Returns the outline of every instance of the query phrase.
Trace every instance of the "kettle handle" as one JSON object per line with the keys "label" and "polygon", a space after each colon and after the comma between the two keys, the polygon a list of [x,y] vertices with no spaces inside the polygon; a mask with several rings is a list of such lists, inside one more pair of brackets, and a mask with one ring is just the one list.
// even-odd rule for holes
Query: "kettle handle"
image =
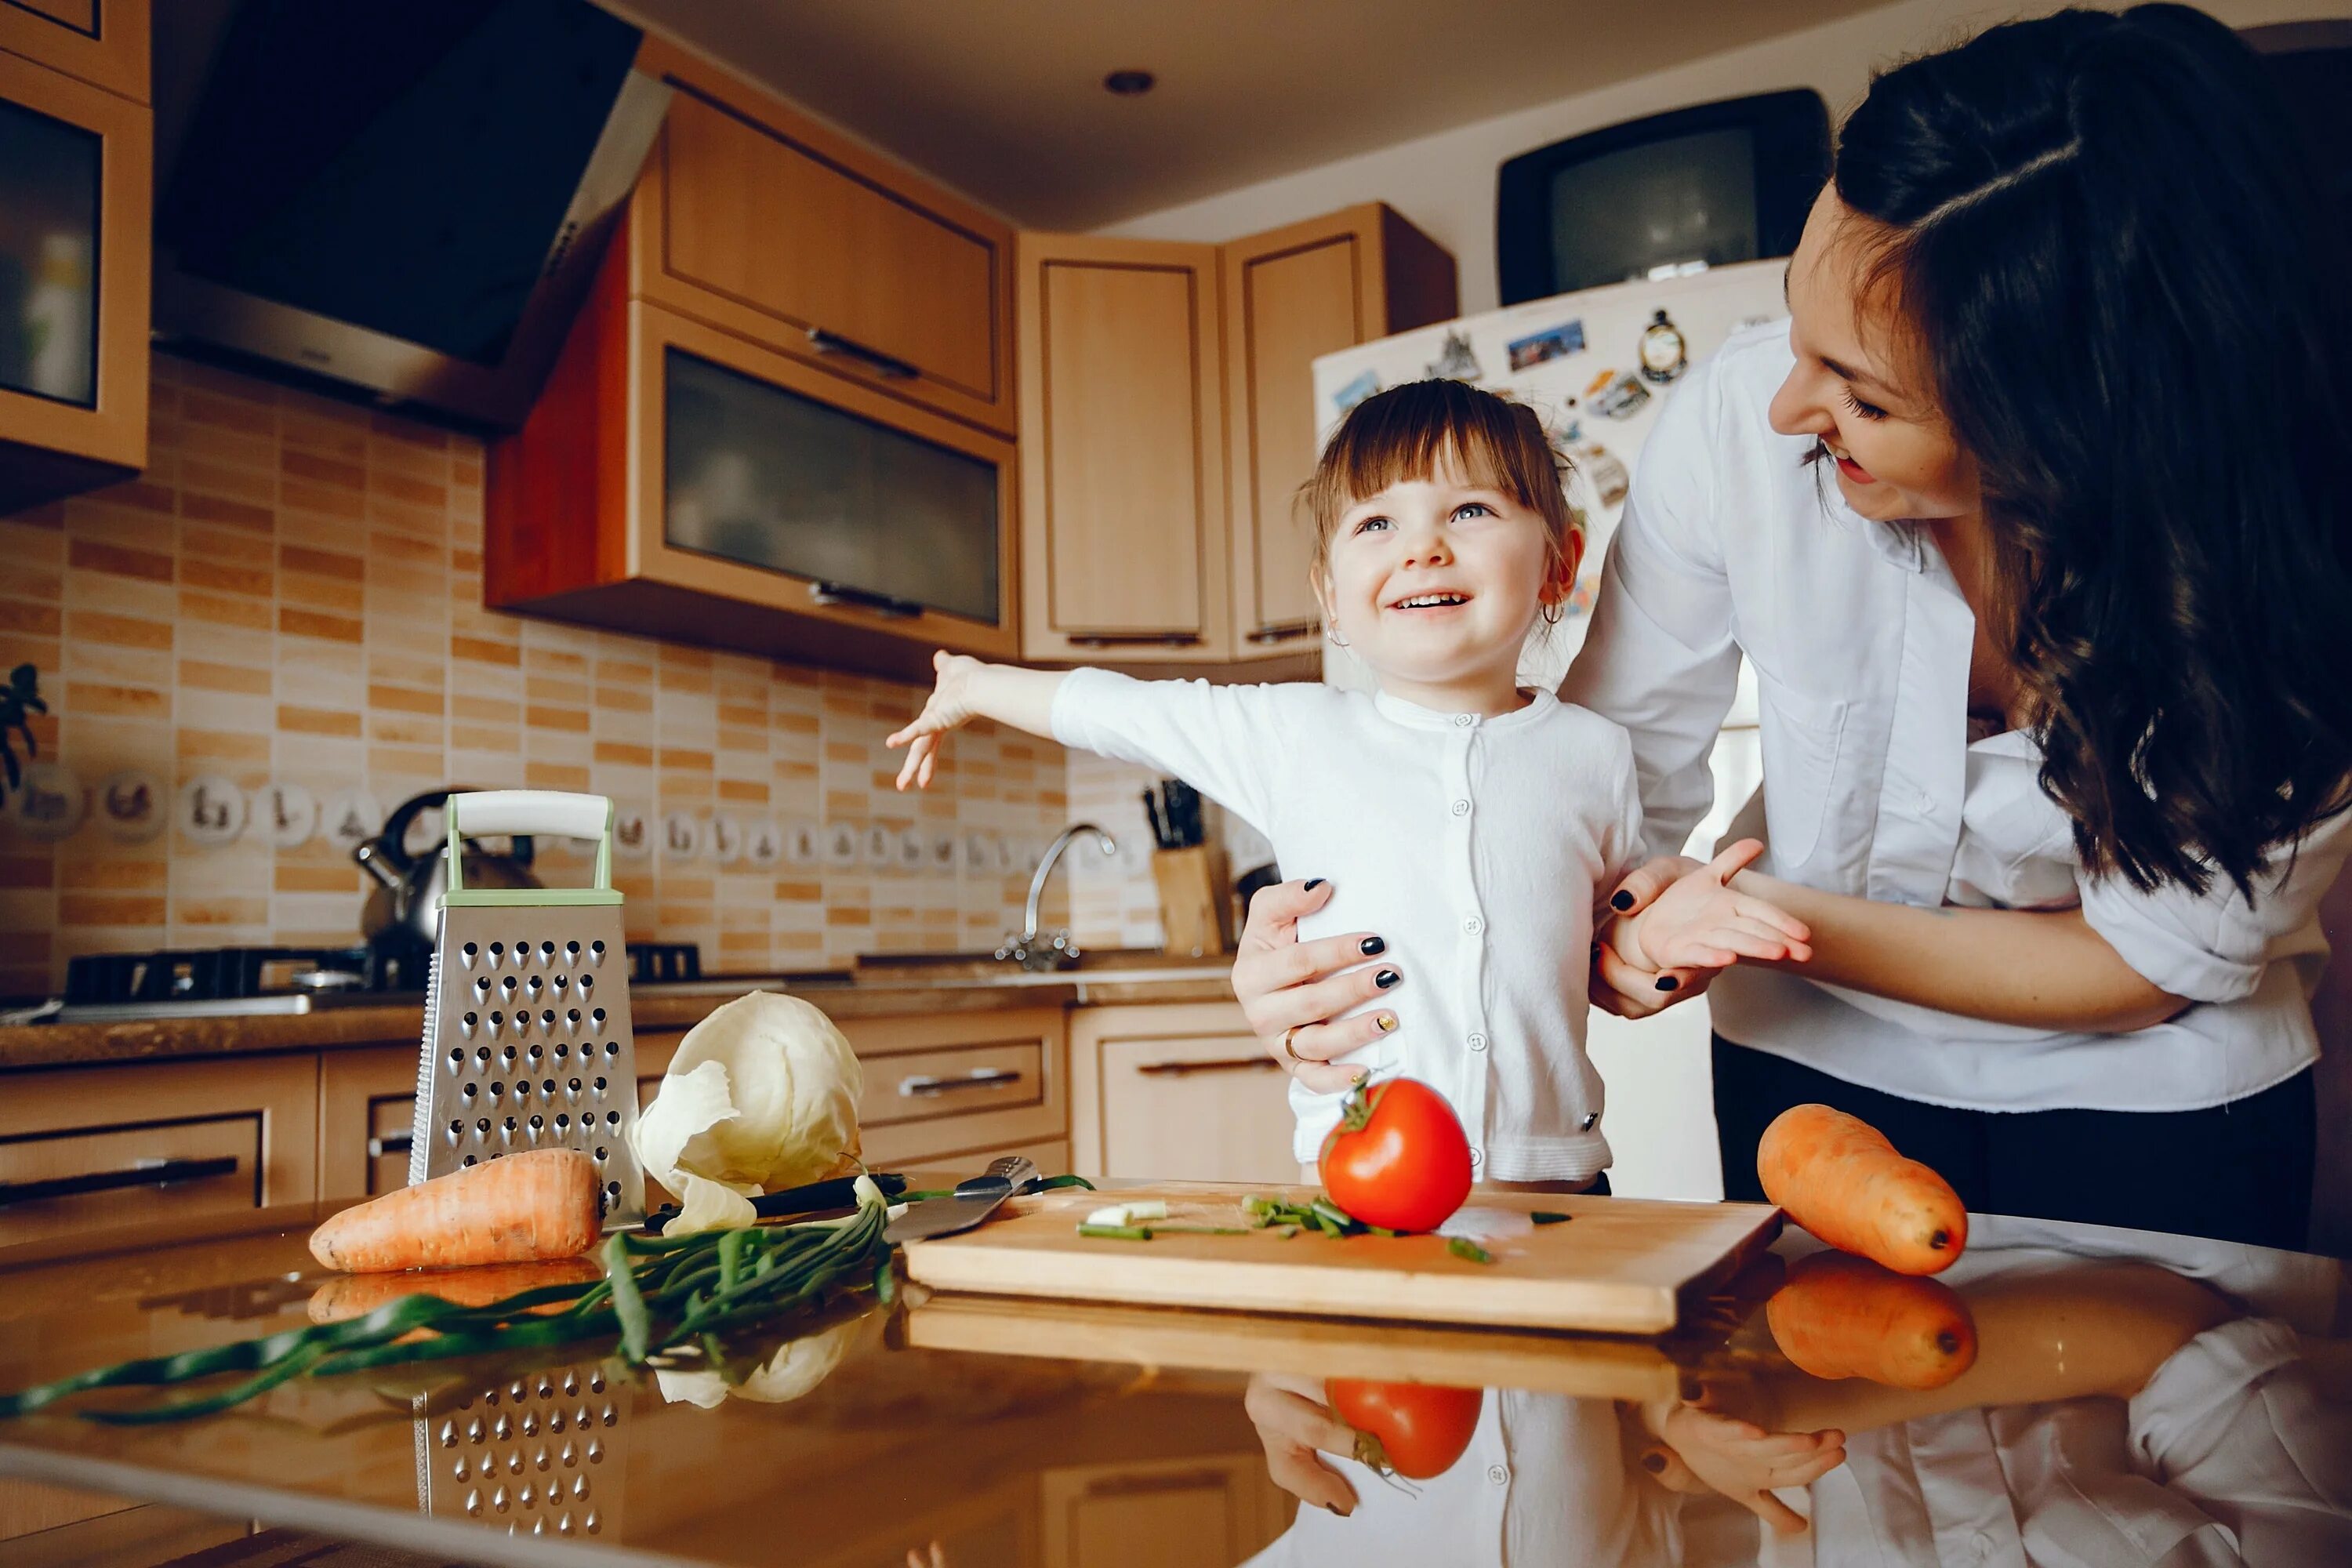
{"label": "kettle handle", "polygon": [[463,892],[461,844],[464,836],[551,836],[596,839],[598,844],[594,889],[602,893],[611,890],[613,802],[603,795],[533,790],[504,790],[452,794],[446,803],[448,872],[447,889],[450,893]]}

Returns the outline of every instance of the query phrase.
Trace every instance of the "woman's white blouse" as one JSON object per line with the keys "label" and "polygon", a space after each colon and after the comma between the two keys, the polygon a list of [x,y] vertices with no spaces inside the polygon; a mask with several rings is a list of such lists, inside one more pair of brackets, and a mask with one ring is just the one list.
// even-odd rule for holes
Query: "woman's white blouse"
{"label": "woman's white blouse", "polygon": [[[1616,725],[1538,692],[1528,707],[1496,718],[1446,712],[1317,684],[1213,686],[1204,681],[1142,680],[1082,668],[1061,683],[1051,714],[1055,740],[1179,775],[1266,835],[1287,876],[1328,878],[1335,890],[1326,906],[1299,923],[1302,938],[1376,931],[1389,945],[1376,962],[1395,964],[1404,982],[1355,1011],[1391,1008],[1401,1026],[1343,1060],[1384,1079],[1402,1073],[1444,1094],[1469,1132],[1478,1175],[1499,1180],[1580,1180],[1609,1164],[1601,1079],[1584,1052],[1592,903],[1638,856],[1643,841],[1631,747]],[[1292,1080],[1297,1159],[1314,1161],[1345,1096],[1314,1093]]]}
{"label": "woman's white blouse", "polygon": [[2347,813],[2314,830],[2247,900],[2221,878],[2205,894],[2173,886],[2147,893],[2080,867],[2066,815],[2038,788],[2039,748],[2021,731],[1968,743],[1967,690],[1975,620],[1940,552],[1917,527],[1865,521],[1843,502],[1830,476],[1803,461],[1812,441],[1772,432],[1766,409],[1792,364],[1785,321],[1738,333],[1677,392],[1651,437],[1606,563],[1591,630],[1560,695],[1620,722],[1633,737],[1652,850],[1675,850],[1712,803],[1707,759],[1745,654],[1758,679],[1765,788],[1731,830],[1766,837],[1770,874],[1821,889],[1924,907],[2073,908],[2151,984],[2196,1004],[2166,1023],[2125,1035],[2084,1035],[1985,1023],[1750,967],[1723,973],[1707,993],[1723,1036],[1864,1086],[1931,1103],[1987,1110],[2182,1110],[2214,1106],[2277,1085],[2316,1058],[2308,996],[2326,954],[2315,913],[2347,848]]}

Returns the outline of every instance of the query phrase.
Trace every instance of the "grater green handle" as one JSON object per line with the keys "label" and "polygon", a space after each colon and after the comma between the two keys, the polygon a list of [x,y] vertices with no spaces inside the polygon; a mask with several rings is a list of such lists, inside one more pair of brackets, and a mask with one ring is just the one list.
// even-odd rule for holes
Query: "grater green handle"
{"label": "grater green handle", "polygon": [[[449,796],[446,808],[447,877],[445,905],[591,905],[620,902],[621,895],[611,887],[613,804],[607,796],[528,789],[467,793]],[[593,887],[579,889],[467,889],[462,883],[462,841],[466,836],[555,836],[598,840]]]}

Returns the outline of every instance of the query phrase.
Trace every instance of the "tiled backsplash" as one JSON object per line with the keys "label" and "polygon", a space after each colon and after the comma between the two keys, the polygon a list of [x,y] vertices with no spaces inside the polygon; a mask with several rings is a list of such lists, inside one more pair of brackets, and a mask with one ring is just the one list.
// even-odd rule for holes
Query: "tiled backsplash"
{"label": "tiled backsplash", "polygon": [[[449,784],[603,792],[646,821],[646,852],[615,861],[632,935],[701,943],[706,968],[737,971],[840,963],[863,952],[991,948],[1019,921],[1031,855],[1068,816],[1062,749],[984,725],[957,737],[929,795],[898,795],[881,738],[913,712],[922,693],[893,683],[488,612],[479,605],[484,450],[478,441],[167,356],[155,356],[150,468],[140,479],[0,521],[0,668],[36,662],[52,715],[36,725],[43,761],[64,764],[89,796],[83,821],[60,840],[30,832],[13,799],[0,834],[0,996],[52,989],[73,952],[176,945],[352,942],[367,881],[331,834],[344,817]],[[209,847],[207,827],[162,820],[143,834],[106,820],[108,803],[128,809],[143,776],[156,816],[246,805],[244,829]],[[541,867],[551,883],[586,875],[586,861],[558,849]],[[305,838],[303,796],[327,809]],[[684,853],[661,843],[672,816]]]}

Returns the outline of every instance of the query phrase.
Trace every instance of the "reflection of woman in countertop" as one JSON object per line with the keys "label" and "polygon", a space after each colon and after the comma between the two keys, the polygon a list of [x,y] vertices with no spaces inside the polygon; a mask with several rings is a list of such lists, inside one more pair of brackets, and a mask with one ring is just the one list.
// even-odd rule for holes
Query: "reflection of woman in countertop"
{"label": "reflection of woman in countertop", "polygon": [[[1774,1363],[1751,1377],[1707,1376],[1698,1401],[1637,1411],[1546,1395],[1492,1392],[1470,1453],[1416,1497],[1380,1484],[1360,1467],[1315,1453],[1345,1452],[1351,1436],[1297,1380],[1258,1379],[1248,1399],[1276,1482],[1310,1503],[1264,1563],[1780,1562],[1753,1524],[1731,1529],[1717,1491],[1786,1532],[1801,1528],[1796,1504],[1810,1509],[1814,1564],[1949,1563],[2312,1566],[2352,1562],[2352,1407],[2324,1384],[2344,1359],[2341,1342],[2305,1339],[2284,1317],[2245,1316],[2212,1285],[2129,1258],[2083,1258],[2032,1247],[1970,1252],[1956,1281],[1978,1324],[1978,1362],[1948,1386],[1927,1393],[1811,1378]],[[2308,1318],[2278,1280],[2239,1277],[2223,1287],[2252,1296],[2252,1307]],[[1694,1500],[1688,1512],[1660,1506],[1668,1492]]]}
{"label": "reflection of woman in countertop", "polygon": [[[1835,166],[1789,268],[1790,321],[1739,333],[1675,391],[1647,445],[1606,565],[1589,637],[1560,692],[1632,732],[1653,852],[1669,852],[1708,805],[1708,756],[1744,658],[1759,676],[1764,786],[1759,813],[1769,854],[1737,883],[1801,919],[1813,938],[1803,974],[1743,963],[1714,979],[1716,1112],[1729,1196],[1750,1196],[1759,1133],[1788,1104],[1822,1100],[1862,1116],[1951,1180],[1970,1208],[2301,1246],[2315,1155],[2309,988],[2326,954],[2312,911],[2352,840],[2343,806],[2352,743],[2352,344],[2331,216],[2256,59],[2223,26],[2180,5],[2011,23],[1883,74],[1841,130]],[[1340,1016],[1370,991],[1348,934],[1293,948],[1290,923],[1328,895],[1288,883],[1258,896],[1234,982],[1267,1048],[1327,1061],[1360,1048],[1365,1026]],[[1603,946],[1592,995],[1633,1015],[1694,994],[1699,976],[1635,974]],[[1669,860],[1633,874],[1623,907],[1638,909]]]}

